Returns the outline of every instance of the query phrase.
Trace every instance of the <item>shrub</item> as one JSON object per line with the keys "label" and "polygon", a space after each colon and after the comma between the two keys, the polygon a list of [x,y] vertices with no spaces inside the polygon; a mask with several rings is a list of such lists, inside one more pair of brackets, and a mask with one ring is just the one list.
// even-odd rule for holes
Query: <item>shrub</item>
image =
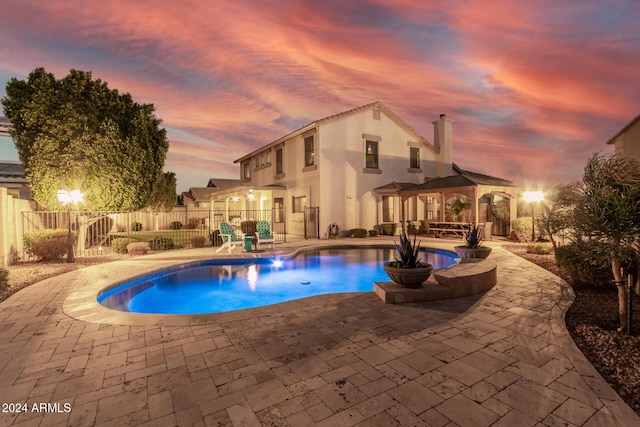
{"label": "shrub", "polygon": [[147,254],[150,250],[149,244],[146,242],[133,242],[128,244],[126,248],[129,255],[143,255]]}
{"label": "shrub", "polygon": [[136,242],[136,240],[128,238],[116,238],[111,241],[111,245],[112,249],[115,253],[124,254],[128,252],[127,246],[131,243],[132,243]]}
{"label": "shrub", "polygon": [[170,228],[172,230],[179,230],[183,228],[183,224],[179,221],[173,221],[172,223],[171,221]]}
{"label": "shrub", "polygon": [[384,235],[392,236],[396,234],[397,224],[395,223],[384,223],[380,225],[381,234]]}
{"label": "shrub", "polygon": [[553,244],[546,242],[539,242],[537,243],[529,243],[526,248],[526,252],[532,254],[553,254]]}
{"label": "shrub", "polygon": [[350,234],[351,237],[364,238],[368,237],[367,236],[367,231],[366,229],[358,228],[353,228],[355,229],[351,229],[349,234]]}
{"label": "shrub", "polygon": [[373,230],[369,230],[368,233],[370,237],[377,237],[379,234],[378,230],[372,229]]}
{"label": "shrub", "polygon": [[429,232],[430,226],[428,220],[420,220],[420,227],[419,234],[426,234]]}
{"label": "shrub", "polygon": [[154,239],[149,242],[149,246],[151,250],[155,251],[170,250],[175,248],[175,245],[172,239],[170,238],[160,236],[156,236]]}
{"label": "shrub", "polygon": [[[44,229],[25,233],[24,238],[24,249],[27,254],[43,261],[49,261],[59,259],[67,254],[68,246],[68,230],[60,229]],[[72,239],[75,241],[75,232]]]}
{"label": "shrub", "polygon": [[190,241],[193,248],[201,248],[205,247],[206,243],[206,240],[204,236],[193,236]]}
{"label": "shrub", "polygon": [[5,290],[10,288],[9,277],[9,272],[8,270],[4,268],[0,268],[0,290]]}
{"label": "shrub", "polygon": [[531,242],[531,234],[532,230],[531,226],[532,217],[521,217],[511,221],[511,238],[519,242]]}
{"label": "shrub", "polygon": [[142,223],[134,221],[134,222],[131,223],[131,231],[141,231],[143,227]]}
{"label": "shrub", "polygon": [[[566,270],[570,274],[572,281],[579,283],[586,283],[596,285],[611,285],[614,279],[609,258],[609,251],[606,245],[593,240],[588,241],[577,241],[565,246],[561,246],[556,249],[556,259],[558,264]],[[630,270],[634,269],[636,261],[628,261],[622,265],[625,269]],[[635,260],[635,255],[630,248],[625,255],[630,260]]]}

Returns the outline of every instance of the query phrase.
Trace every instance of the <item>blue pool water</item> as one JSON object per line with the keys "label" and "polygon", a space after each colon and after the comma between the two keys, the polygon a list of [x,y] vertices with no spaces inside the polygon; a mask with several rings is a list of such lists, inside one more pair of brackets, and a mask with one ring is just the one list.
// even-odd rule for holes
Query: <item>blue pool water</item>
{"label": "blue pool water", "polygon": [[[390,281],[382,267],[385,262],[394,260],[396,249],[380,249],[358,248],[354,249],[326,249],[302,253],[293,258],[278,260],[273,258],[205,261],[186,268],[177,268],[156,273],[110,289],[98,296],[98,302],[104,306],[117,310],[141,313],[190,314],[218,313],[269,305],[322,294],[353,292],[372,292],[374,281]],[[422,252],[422,259],[437,268],[443,268],[454,264],[457,255],[446,251],[428,250]]]}

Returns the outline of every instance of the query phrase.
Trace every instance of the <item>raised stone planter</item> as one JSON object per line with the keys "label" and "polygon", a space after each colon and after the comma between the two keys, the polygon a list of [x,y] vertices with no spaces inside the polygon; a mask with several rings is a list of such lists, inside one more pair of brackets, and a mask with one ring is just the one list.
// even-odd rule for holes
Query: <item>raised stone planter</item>
{"label": "raised stone planter", "polygon": [[384,303],[396,304],[431,301],[455,298],[477,294],[491,289],[497,282],[497,266],[494,260],[484,260],[473,263],[460,263],[444,269],[434,270],[430,279],[417,289],[401,288],[391,282],[374,282],[374,292]]}

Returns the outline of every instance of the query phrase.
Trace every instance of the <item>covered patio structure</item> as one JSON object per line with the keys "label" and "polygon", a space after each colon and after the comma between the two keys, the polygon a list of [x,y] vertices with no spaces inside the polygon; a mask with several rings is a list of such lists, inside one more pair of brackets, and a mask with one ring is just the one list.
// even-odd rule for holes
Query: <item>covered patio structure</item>
{"label": "covered patio structure", "polygon": [[[418,196],[428,196],[438,201],[435,218],[426,218],[432,220],[443,221],[445,217],[445,207],[446,201],[455,196],[466,196],[471,201],[471,205],[469,222],[475,225],[486,221],[487,211],[480,212],[480,200],[487,195],[500,196],[509,200],[509,219],[507,223],[507,236],[510,232],[510,220],[517,218],[517,201],[520,191],[520,187],[514,185],[510,181],[473,172],[457,169],[461,174],[433,179],[425,183],[402,189],[397,192],[401,199],[401,214],[403,230],[406,224],[405,217],[405,204],[410,198]],[[481,212],[486,218],[481,218]]]}

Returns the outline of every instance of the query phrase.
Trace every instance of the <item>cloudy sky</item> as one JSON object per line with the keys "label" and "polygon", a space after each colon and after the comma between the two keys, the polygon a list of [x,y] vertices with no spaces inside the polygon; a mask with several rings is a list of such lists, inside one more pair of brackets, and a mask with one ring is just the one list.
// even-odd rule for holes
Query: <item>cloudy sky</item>
{"label": "cloudy sky", "polygon": [[[179,191],[206,184],[210,177],[239,178],[239,168],[232,161],[314,120],[379,100],[384,103],[426,138],[433,140],[432,122],[443,112],[454,121],[454,161],[464,168],[505,178],[525,187],[578,179],[588,156],[597,151],[612,152],[604,143],[640,112],[640,2],[636,0],[453,0],[448,2],[399,0],[251,0],[207,1],[107,0],[82,2],[23,0],[2,2],[0,18],[0,97],[10,77],[25,79],[34,68],[41,67],[61,78],[72,69],[87,70],[121,92],[129,92],[137,102],[153,103],[168,132],[170,144],[165,170],[177,172]],[[17,159],[11,139],[0,137],[0,159]]]}

